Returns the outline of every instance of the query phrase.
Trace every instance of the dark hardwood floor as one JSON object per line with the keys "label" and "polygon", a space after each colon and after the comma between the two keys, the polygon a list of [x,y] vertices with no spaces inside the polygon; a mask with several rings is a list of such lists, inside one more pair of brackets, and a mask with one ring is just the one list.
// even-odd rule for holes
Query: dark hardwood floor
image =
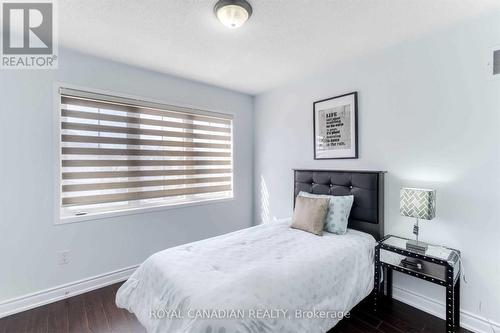
{"label": "dark hardwood floor", "polygon": [[[125,310],[120,309],[115,306],[115,296],[120,284],[115,284],[110,286],[54,303],[0,319],[0,333],[19,333],[30,332],[49,333],[90,332],[94,333],[113,332],[122,333],[131,332],[145,332],[144,328],[138,322],[134,315]],[[444,321],[397,301],[384,300],[381,310],[376,316],[371,310],[371,304],[364,302],[358,305],[351,313],[351,318],[343,320],[333,329],[327,333],[411,333],[415,332],[438,333],[444,332],[445,325]],[[458,333],[471,333],[464,329],[459,329]]]}

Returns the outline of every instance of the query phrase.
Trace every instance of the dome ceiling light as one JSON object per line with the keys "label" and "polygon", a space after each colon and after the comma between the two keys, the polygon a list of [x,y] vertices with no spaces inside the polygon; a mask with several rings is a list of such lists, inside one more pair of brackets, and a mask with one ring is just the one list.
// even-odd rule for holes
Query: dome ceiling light
{"label": "dome ceiling light", "polygon": [[214,8],[215,14],[221,23],[232,30],[241,26],[249,19],[252,14],[252,7],[247,1],[243,0],[219,0],[216,4]]}

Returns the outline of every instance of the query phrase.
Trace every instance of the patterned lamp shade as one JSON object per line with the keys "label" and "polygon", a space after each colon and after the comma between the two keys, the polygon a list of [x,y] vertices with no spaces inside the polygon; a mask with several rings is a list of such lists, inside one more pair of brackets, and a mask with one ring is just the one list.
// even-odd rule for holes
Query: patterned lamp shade
{"label": "patterned lamp shade", "polygon": [[436,203],[436,191],[429,189],[402,188],[400,194],[400,214],[403,216],[412,217],[420,219],[431,220],[435,217]]}

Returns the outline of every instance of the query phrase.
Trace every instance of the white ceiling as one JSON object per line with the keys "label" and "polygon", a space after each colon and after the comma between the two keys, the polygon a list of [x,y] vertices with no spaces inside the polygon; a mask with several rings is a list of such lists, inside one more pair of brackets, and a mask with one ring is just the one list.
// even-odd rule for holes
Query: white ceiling
{"label": "white ceiling", "polygon": [[86,53],[153,70],[204,82],[251,94],[257,94],[331,66],[348,58],[372,52],[398,42],[499,8],[500,0],[249,0],[254,10],[252,17],[242,28],[231,30],[224,27],[215,17],[213,10],[214,0],[59,0],[59,32],[61,45]]}

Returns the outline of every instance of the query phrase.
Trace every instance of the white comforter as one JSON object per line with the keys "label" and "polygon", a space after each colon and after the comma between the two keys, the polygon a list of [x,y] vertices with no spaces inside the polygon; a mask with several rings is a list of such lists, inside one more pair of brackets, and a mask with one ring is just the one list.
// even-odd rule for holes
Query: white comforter
{"label": "white comforter", "polygon": [[[149,332],[231,333],[236,332],[326,332],[338,322],[338,311],[348,311],[371,292],[373,285],[373,257],[375,241],[371,235],[350,229],[343,236],[326,233],[321,237],[299,230],[291,229],[286,222],[261,225],[216,237],[172,248],[156,253],[145,261],[118,291],[116,301],[117,305],[134,313]],[[317,318],[303,318],[311,315]]]}

